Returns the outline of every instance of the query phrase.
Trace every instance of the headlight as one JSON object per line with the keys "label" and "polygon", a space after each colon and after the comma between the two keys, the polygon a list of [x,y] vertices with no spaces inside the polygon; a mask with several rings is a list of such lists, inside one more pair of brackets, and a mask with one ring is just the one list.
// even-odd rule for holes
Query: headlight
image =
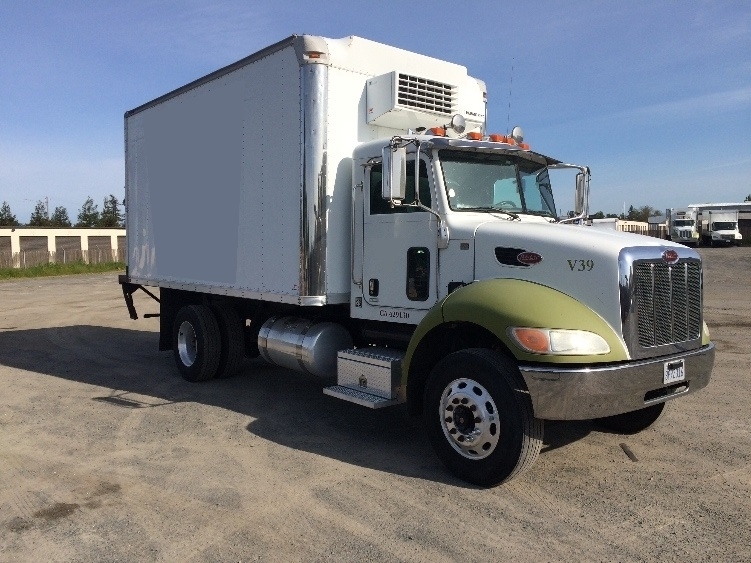
{"label": "headlight", "polygon": [[606,341],[599,335],[591,332],[579,330],[531,328],[525,327],[512,327],[508,329],[509,336],[525,351],[536,354],[569,355],[598,355],[610,353],[610,348]]}

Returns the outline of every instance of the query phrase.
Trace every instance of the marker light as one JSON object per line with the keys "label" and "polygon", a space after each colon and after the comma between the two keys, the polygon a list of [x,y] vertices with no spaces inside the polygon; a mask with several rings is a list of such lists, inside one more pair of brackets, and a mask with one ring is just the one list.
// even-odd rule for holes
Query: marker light
{"label": "marker light", "polygon": [[443,128],[439,127],[435,127],[428,130],[435,136],[442,136],[440,137],[446,136],[446,130]]}
{"label": "marker light", "polygon": [[594,333],[580,330],[558,329],[546,329],[522,327],[512,327],[507,330],[509,335],[525,351],[535,354],[568,355],[600,355],[610,353],[610,348],[606,341],[600,336]]}
{"label": "marker light", "polygon": [[477,132],[470,132],[468,133],[467,133],[466,137],[471,140],[482,140],[482,134]]}

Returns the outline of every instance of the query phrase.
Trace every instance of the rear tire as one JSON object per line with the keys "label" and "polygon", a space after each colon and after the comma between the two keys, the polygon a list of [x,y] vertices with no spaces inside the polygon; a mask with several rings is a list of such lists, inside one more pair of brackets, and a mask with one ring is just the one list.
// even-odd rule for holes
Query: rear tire
{"label": "rear tire", "polygon": [[221,348],[220,359],[217,374],[217,378],[226,378],[236,374],[239,370],[245,355],[245,346],[242,321],[236,310],[225,304],[218,304],[211,307],[217,321],[221,337]]}
{"label": "rear tire", "polygon": [[538,456],[542,445],[543,421],[535,418],[529,393],[516,364],[511,360],[494,351],[483,349],[468,349],[453,353],[441,360],[432,371],[425,390],[423,416],[429,438],[438,456],[451,472],[461,479],[483,487],[492,487],[509,480],[526,470]]}
{"label": "rear tire", "polygon": [[181,308],[176,316],[173,326],[173,350],[175,362],[179,370],[185,379],[192,382],[204,381],[211,379],[216,375],[220,360],[221,350],[221,337],[218,324],[210,308],[205,305],[189,305]]}
{"label": "rear tire", "polygon": [[618,433],[629,434],[635,434],[644,430],[656,423],[661,416],[666,410],[667,403],[663,402],[639,410],[597,419],[594,421],[599,425],[607,429]]}

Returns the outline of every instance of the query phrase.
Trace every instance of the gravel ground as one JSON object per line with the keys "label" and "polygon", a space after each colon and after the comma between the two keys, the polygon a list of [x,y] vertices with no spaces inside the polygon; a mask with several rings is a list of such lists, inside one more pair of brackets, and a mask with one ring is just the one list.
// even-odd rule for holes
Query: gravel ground
{"label": "gravel ground", "polygon": [[[705,390],[675,402],[655,427],[632,437],[603,432],[588,422],[547,423],[544,451],[530,471],[504,486],[484,491],[452,478],[435,457],[419,423],[408,418],[401,407],[376,412],[322,395],[321,381],[249,360],[239,377],[202,384],[187,384],[177,373],[170,354],[157,352],[157,319],[130,321],[114,274],[0,282],[0,561],[317,561],[486,561],[513,558],[538,561],[751,561],[751,390],[749,336],[751,325],[751,248],[700,249],[705,261],[705,315],[718,350],[712,382]],[[139,292],[136,303],[140,313],[157,312],[156,304]]]}

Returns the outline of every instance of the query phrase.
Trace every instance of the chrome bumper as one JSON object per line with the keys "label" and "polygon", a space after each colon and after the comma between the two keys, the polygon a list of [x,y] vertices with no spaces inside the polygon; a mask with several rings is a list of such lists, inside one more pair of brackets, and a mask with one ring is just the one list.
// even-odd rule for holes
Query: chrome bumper
{"label": "chrome bumper", "polygon": [[[569,368],[554,366],[521,365],[520,369],[530,393],[536,418],[555,420],[585,420],[629,412],[697,391],[709,383],[714,362],[715,346],[711,343],[696,350],[655,358],[596,368]],[[663,383],[664,363],[684,359],[686,377],[684,381],[667,385]]]}

